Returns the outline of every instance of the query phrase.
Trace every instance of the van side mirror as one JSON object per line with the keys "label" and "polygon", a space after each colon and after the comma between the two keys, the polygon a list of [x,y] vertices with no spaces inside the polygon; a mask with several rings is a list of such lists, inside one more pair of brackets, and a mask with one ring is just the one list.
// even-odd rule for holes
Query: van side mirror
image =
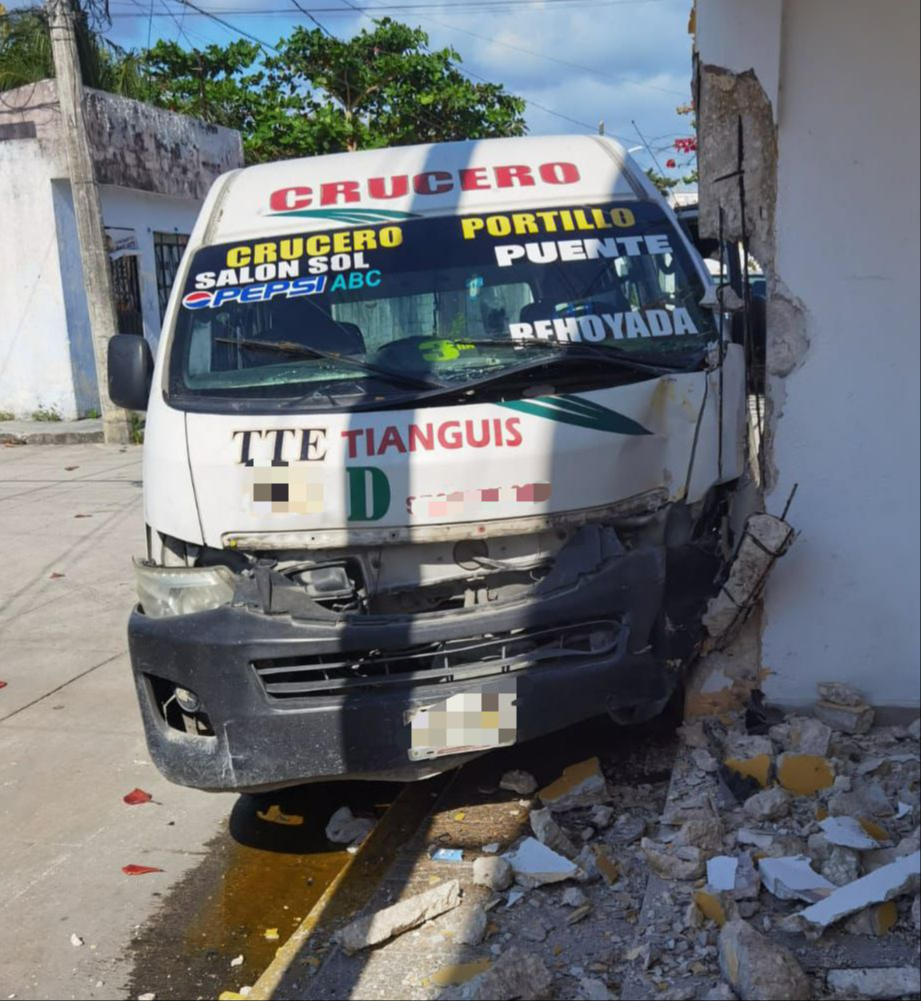
{"label": "van side mirror", "polygon": [[151,387],[154,365],[152,354],[146,339],[142,336],[131,334],[117,334],[109,340],[107,357],[108,391],[110,399],[118,406],[128,410],[139,411],[146,411]]}

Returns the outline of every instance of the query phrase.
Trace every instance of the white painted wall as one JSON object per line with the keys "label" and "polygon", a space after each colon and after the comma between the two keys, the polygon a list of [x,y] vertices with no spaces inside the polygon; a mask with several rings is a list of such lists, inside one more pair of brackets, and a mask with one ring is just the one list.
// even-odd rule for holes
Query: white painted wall
{"label": "white painted wall", "polygon": [[[919,705],[919,337],[918,308],[919,244],[919,5],[898,0],[786,0],[783,6],[778,125],[777,274],[805,305],[810,347],[801,367],[769,388],[782,414],[776,424],[773,458],[780,479],[767,501],[768,510],[779,513],[794,483],[800,486],[790,517],[802,535],[770,579],[766,596],[762,663],[774,672],[764,688],[771,699],[794,704],[814,701],[816,681],[831,678],[854,683],[877,705]],[[770,43],[759,60],[767,5],[748,0],[701,0],[698,7],[698,44],[702,61],[744,70],[750,62],[769,91],[777,65]]]}
{"label": "white painted wall", "polygon": [[0,197],[3,209],[0,224],[0,410],[12,411],[18,416],[27,416],[39,407],[53,408],[66,417],[76,416],[76,407],[69,353],[63,291],[56,235],[56,221],[51,182],[55,168],[43,145],[33,139],[0,141]]}
{"label": "white painted wall", "polygon": [[106,185],[100,188],[105,226],[130,228],[135,230],[140,251],[138,265],[145,336],[155,353],[159,338],[161,321],[157,290],[156,266],[154,252],[154,232],[190,234],[198,215],[201,202],[182,199]]}

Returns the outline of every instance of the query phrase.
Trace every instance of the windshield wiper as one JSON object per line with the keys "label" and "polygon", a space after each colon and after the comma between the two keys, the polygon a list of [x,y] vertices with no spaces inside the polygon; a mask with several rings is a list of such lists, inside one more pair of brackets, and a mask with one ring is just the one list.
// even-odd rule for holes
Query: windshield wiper
{"label": "windshield wiper", "polygon": [[335,364],[342,364],[360,369],[394,383],[406,385],[416,389],[440,391],[451,388],[442,383],[432,380],[428,380],[396,372],[350,356],[332,352],[327,352],[301,344],[283,341],[279,342],[242,338],[215,337],[214,341],[246,348],[272,350],[293,355],[327,360]]}
{"label": "windshield wiper", "polygon": [[629,353],[615,348],[605,348],[592,344],[578,344],[543,341],[526,341],[530,345],[540,345],[555,356],[551,358],[534,358],[515,366],[466,382],[448,386],[430,393],[425,393],[416,399],[425,402],[448,395],[466,395],[485,387],[550,364],[573,359],[598,362],[618,368],[657,376],[694,371],[706,357],[707,351],[703,348],[697,350],[691,364],[675,365],[639,361]]}

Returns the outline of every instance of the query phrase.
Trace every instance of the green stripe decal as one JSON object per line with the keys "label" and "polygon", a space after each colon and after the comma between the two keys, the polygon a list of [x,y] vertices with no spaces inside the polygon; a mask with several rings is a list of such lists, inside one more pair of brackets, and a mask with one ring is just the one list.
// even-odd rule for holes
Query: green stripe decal
{"label": "green stripe decal", "polygon": [[393,210],[354,208],[356,209],[308,209],[271,213],[272,216],[286,216],[306,218],[326,219],[334,221],[358,223],[373,223],[404,220],[418,218],[418,214],[408,212]]}
{"label": "green stripe decal", "polygon": [[635,436],[651,435],[653,433],[634,420],[615,411],[580,397],[568,395],[527,400],[507,401],[499,405],[522,413],[572,425],[615,434]]}

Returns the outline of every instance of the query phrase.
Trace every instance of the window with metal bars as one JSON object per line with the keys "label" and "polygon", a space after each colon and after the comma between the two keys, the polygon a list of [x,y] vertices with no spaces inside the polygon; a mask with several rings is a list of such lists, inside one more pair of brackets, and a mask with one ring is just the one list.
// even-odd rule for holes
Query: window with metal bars
{"label": "window with metal bars", "polygon": [[188,234],[154,232],[154,246],[158,295],[161,323],[164,316],[169,297],[184,250],[188,243],[189,238]]}

